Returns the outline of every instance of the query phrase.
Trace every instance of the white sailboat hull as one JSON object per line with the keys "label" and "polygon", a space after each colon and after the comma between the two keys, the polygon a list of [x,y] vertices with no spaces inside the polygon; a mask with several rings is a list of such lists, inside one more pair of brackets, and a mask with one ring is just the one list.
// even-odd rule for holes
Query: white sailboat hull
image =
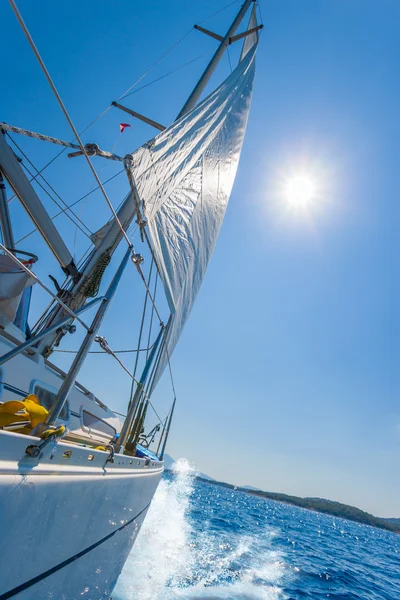
{"label": "white sailboat hull", "polygon": [[163,463],[116,454],[114,463],[107,462],[108,453],[62,442],[48,444],[39,458],[31,458],[24,452],[28,444],[40,443],[40,439],[0,430],[0,507],[1,557],[0,600],[15,598],[19,600],[42,600],[46,599],[71,600],[82,598],[89,600],[108,600],[126,559],[133,545],[163,472]]}

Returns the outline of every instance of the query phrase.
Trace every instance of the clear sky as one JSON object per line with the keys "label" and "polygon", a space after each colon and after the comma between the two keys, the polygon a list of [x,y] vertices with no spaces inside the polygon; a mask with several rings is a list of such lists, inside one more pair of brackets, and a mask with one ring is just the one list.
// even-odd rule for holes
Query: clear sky
{"label": "clear sky", "polygon": [[[265,26],[260,40],[253,102],[239,169],[227,214],[208,274],[172,362],[179,401],[168,450],[174,458],[185,456],[202,471],[218,479],[293,494],[325,497],[353,504],[381,516],[400,516],[399,297],[399,121],[400,87],[398,82],[400,2],[391,0],[262,0],[261,8]],[[181,0],[142,2],[92,0],[63,2],[18,0],[19,7],[80,131],[167,51],[190,28],[227,4],[228,0]],[[1,4],[2,84],[0,98],[0,120],[71,140],[71,135],[6,1]],[[187,67],[125,99],[127,105],[166,125],[175,118],[217,42],[193,30],[137,87],[207,52]],[[102,330],[114,348],[135,348],[133,318],[139,311],[140,282],[131,270]],[[152,130],[113,109],[84,138],[110,150],[118,140],[117,150],[121,155],[136,148],[154,134]],[[123,411],[129,388],[127,377],[104,357],[91,356],[81,379],[111,406]],[[49,179],[69,204],[91,189],[92,180],[85,167],[62,157],[48,173]],[[312,203],[302,210],[289,206],[284,193],[285,181],[299,173],[307,173],[317,188]],[[98,194],[79,206],[79,215],[95,229],[109,217],[103,198]],[[35,234],[19,247],[44,254],[36,271],[45,279],[49,272],[62,276]],[[43,166],[56,150],[37,141],[16,139],[38,166]],[[78,255],[86,243],[65,218],[57,220],[58,225]],[[238,2],[203,25],[222,33],[240,6]],[[163,379],[153,400],[164,413],[172,398],[168,377]],[[107,187],[116,206],[128,189],[122,174]],[[21,236],[32,228],[15,201],[11,206]],[[216,84],[231,72],[225,56],[211,83]],[[44,296],[36,289],[33,313],[37,315]],[[119,137],[119,122],[130,122],[134,127]],[[118,167],[107,164],[101,178],[111,177]],[[58,355],[58,363],[66,365],[71,355]],[[65,347],[76,347],[79,337],[66,343]],[[237,59],[237,50],[231,50],[231,61]],[[52,215],[57,210],[45,201]],[[105,164],[96,161],[99,172]]]}

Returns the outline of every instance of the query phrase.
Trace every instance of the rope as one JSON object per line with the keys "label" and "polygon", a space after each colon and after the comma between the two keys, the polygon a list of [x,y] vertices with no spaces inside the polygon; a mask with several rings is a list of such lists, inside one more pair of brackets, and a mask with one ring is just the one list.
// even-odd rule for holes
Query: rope
{"label": "rope", "polygon": [[[4,122],[0,122],[0,129],[2,130],[9,131],[32,138],[75,149],[80,150],[82,146],[46,135],[38,133],[18,127],[10,125]],[[96,155],[116,161],[123,162],[125,159],[113,153],[101,150],[96,144],[90,143],[84,145],[89,156]]]}
{"label": "rope", "polygon": [[48,82],[59,104],[70,127],[79,145],[81,150],[84,155],[89,167],[93,174],[113,215],[115,220],[120,228],[122,234],[129,246],[131,246],[131,243],[118,217],[98,176],[96,171],[91,162],[86,150],[74,125],[58,92],[52,79],[28,30],[16,5],[15,0],[8,0],[26,37],[37,59]]}
{"label": "rope", "polygon": [[7,131],[10,131],[14,133],[25,135],[25,136],[50,142],[54,144],[76,149],[80,149],[79,145],[68,142],[49,136],[14,126],[8,124],[4,122],[0,122],[0,129]]}
{"label": "rope", "polygon": [[[38,175],[42,173],[58,158],[66,151],[65,147],[58,153],[47,163],[38,171]],[[80,132],[80,135],[82,135],[99,119],[112,107],[110,106],[109,106],[101,113],[84,129]],[[9,202],[11,202],[16,196],[14,193],[8,201]],[[37,175],[30,180],[30,182],[31,182],[36,179]]]}
{"label": "rope", "polygon": [[103,275],[107,267],[110,263],[111,259],[111,255],[110,248],[103,253],[98,262],[95,270],[88,281],[84,286],[82,292],[86,297],[96,297],[98,293]]}

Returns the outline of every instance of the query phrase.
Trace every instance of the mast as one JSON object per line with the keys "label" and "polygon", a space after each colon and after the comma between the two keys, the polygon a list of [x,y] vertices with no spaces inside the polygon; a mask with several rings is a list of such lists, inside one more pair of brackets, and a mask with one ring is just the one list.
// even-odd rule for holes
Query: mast
{"label": "mast", "polygon": [[254,0],[246,0],[240,9],[237,15],[219,46],[199,80],[186,102],[177,116],[177,120],[183,116],[193,108],[197,102],[226,49],[230,43],[230,39],[237,29],[244,17],[249,7]]}
{"label": "mast", "polygon": [[[69,290],[76,306],[81,306],[86,300],[87,283],[97,279],[97,273],[102,272],[102,264],[107,265],[112,255],[124,236],[125,232],[138,212],[140,200],[133,178],[131,177],[131,192],[127,196],[111,221],[106,224],[92,237],[95,247],[81,272],[81,279],[70,287]],[[202,76],[179,114],[178,118],[186,113],[195,105],[228,45],[233,41],[232,36],[240,24],[250,6],[255,0],[246,0],[242,6]],[[40,343],[39,351],[47,356],[51,353],[54,345],[58,345],[64,333],[60,332],[51,334]],[[56,307],[50,317],[44,325],[46,327],[65,316],[60,307]],[[126,157],[126,170],[131,175],[129,158]]]}

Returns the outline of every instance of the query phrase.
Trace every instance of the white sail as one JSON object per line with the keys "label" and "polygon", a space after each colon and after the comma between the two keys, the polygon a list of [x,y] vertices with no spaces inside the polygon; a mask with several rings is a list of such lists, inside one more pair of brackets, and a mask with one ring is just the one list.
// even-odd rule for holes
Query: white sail
{"label": "white sail", "polygon": [[161,275],[172,316],[166,337],[164,351],[153,382],[153,389],[161,375],[185,325],[200,287],[215,245],[224,216],[236,173],[249,111],[254,77],[256,44],[252,45],[230,76],[211,94],[201,103],[155,138],[133,154],[133,172],[148,224],[157,263]]}
{"label": "white sail", "polygon": [[[244,60],[243,59],[252,47],[258,43],[259,34],[257,30],[246,36],[243,45],[240,60]],[[254,4],[251,12],[247,30],[251,30],[256,29],[258,24],[257,21],[256,4]]]}

